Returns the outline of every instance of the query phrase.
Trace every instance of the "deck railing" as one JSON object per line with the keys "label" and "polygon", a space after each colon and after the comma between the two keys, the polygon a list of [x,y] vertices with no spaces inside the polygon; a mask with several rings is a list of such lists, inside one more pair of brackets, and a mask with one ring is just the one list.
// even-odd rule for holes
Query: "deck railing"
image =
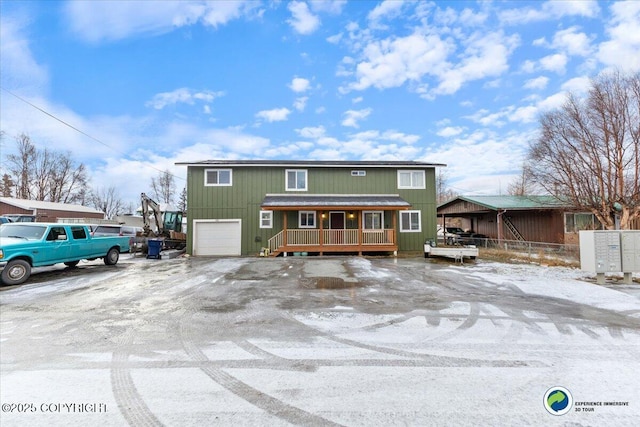
{"label": "deck railing", "polygon": [[[317,246],[321,247],[328,246],[341,246],[374,245],[378,246],[383,245],[395,245],[394,238],[395,234],[393,229],[372,230],[348,229],[326,229],[322,230],[322,242],[320,239],[320,230],[316,229],[288,229],[286,232],[286,245],[284,237],[285,229],[268,240],[268,246],[271,252],[273,252],[284,246]],[[362,239],[358,238],[362,234]]]}
{"label": "deck railing", "polygon": [[292,245],[319,245],[319,235],[318,230],[314,229],[287,229],[287,244]]}
{"label": "deck railing", "polygon": [[381,230],[363,230],[363,245],[377,245],[394,244],[394,229],[383,229]]}
{"label": "deck railing", "polygon": [[270,252],[274,252],[283,246],[284,230],[278,233],[272,237],[268,240],[268,247],[270,251]]}
{"label": "deck railing", "polygon": [[327,229],[323,231],[323,245],[358,245],[358,229]]}

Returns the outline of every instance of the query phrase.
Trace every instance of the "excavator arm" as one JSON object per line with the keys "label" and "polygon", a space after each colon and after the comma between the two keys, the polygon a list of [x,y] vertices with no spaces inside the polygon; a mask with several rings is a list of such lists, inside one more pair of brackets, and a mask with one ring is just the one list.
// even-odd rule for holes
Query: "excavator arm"
{"label": "excavator arm", "polygon": [[[144,232],[145,236],[149,236],[153,234],[158,235],[162,235],[164,231],[163,228],[162,211],[161,213],[160,205],[152,199],[148,197],[145,193],[141,193],[141,200],[143,223]],[[150,216],[153,215],[156,227],[156,231],[154,232],[151,227],[151,221]]]}

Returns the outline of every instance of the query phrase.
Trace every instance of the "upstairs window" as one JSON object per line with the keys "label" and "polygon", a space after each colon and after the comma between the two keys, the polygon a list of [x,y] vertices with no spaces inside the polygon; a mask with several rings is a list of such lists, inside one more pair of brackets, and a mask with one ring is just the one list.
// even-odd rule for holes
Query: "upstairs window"
{"label": "upstairs window", "polygon": [[286,191],[307,191],[307,170],[286,170]]}
{"label": "upstairs window", "polygon": [[425,189],[425,170],[398,170],[398,189]]}
{"label": "upstairs window", "polygon": [[205,169],[205,186],[232,186],[232,169]]}

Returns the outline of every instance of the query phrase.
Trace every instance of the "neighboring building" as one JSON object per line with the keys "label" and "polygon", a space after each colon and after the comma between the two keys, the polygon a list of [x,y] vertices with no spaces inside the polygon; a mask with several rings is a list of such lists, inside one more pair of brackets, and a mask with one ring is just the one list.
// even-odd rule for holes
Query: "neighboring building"
{"label": "neighboring building", "polygon": [[271,255],[301,252],[324,254],[331,253],[395,253],[399,251],[422,251],[425,238],[436,238],[435,167],[444,165],[407,161],[235,161],[212,160],[177,164],[187,166],[188,231],[187,236],[187,252],[193,255],[256,255],[264,248],[270,249]]}
{"label": "neighboring building", "polygon": [[70,204],[47,202],[4,197],[0,197],[0,215],[31,215],[35,216],[37,222],[57,222],[59,218],[76,218],[99,219],[104,219],[105,215],[103,212],[86,206]]}
{"label": "neighboring building", "polygon": [[552,196],[459,196],[437,207],[438,222],[444,224],[453,218],[462,218],[465,222],[462,228],[467,228],[494,239],[498,239],[567,244],[578,244],[578,234],[580,230],[601,228],[600,224],[592,213],[577,212],[568,204],[563,202]]}

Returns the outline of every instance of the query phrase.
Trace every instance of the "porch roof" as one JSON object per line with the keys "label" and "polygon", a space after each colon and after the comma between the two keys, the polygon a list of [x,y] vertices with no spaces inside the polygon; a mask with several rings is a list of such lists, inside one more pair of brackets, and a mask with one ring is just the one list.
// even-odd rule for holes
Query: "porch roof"
{"label": "porch roof", "polygon": [[401,198],[399,195],[383,195],[379,194],[373,195],[331,194],[300,195],[298,194],[267,194],[260,207],[272,210],[300,210],[343,209],[364,210],[368,209],[389,210],[405,210],[411,207],[410,203]]}

